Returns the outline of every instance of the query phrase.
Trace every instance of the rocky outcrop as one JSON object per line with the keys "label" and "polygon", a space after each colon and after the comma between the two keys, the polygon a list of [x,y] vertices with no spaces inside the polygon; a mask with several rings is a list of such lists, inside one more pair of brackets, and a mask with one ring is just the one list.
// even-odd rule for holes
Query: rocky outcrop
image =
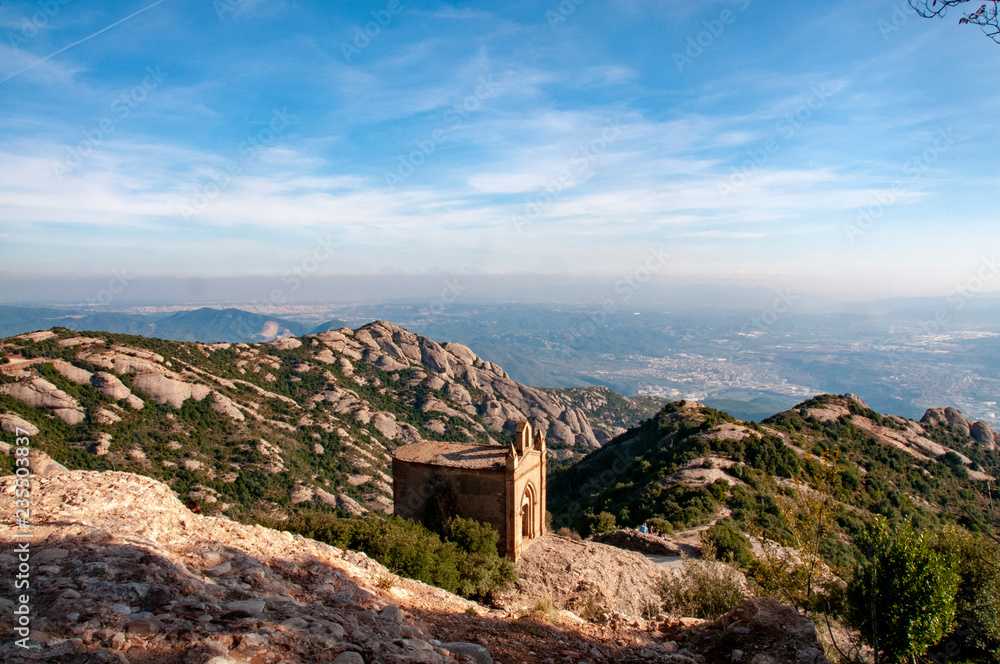
{"label": "rocky outcrop", "polygon": [[987,450],[992,451],[997,449],[997,434],[992,429],[989,424],[983,421],[975,421],[970,427],[970,435],[981,445]]}
{"label": "rocky outcrop", "polygon": [[62,375],[77,384],[86,384],[90,383],[93,375],[92,373],[63,360],[54,360],[52,363],[54,368]]}
{"label": "rocky outcrop", "polygon": [[[325,332],[314,336],[332,351],[372,363],[388,371],[404,368],[419,368],[432,374],[428,385],[435,390],[443,390],[453,406],[434,397],[421,404],[424,413],[432,410],[471,421],[470,415],[480,415],[488,428],[496,430],[508,429],[512,432],[518,421],[529,418],[546,434],[551,447],[599,447],[599,442],[585,412],[558,395],[516,383],[499,367],[478,357],[471,349],[456,343],[440,344],[383,321],[378,321],[355,332],[345,329],[334,332]],[[483,392],[478,401],[472,397],[466,385]]]}
{"label": "rocky outcrop", "polygon": [[749,664],[830,664],[817,637],[815,625],[793,608],[782,604],[774,597],[756,597],[742,600],[736,608],[712,622],[695,627],[680,633],[677,642],[702,653],[710,660]]}
{"label": "rocky outcrop", "polygon": [[175,408],[181,408],[185,400],[192,398],[196,401],[201,401],[211,392],[210,388],[202,384],[188,382],[157,373],[143,373],[135,376],[133,382],[134,388],[138,391],[142,392],[159,404],[169,404]]}
{"label": "rocky outcrop", "polygon": [[106,396],[115,400],[127,399],[132,394],[130,389],[126,386],[115,375],[105,372],[96,372],[90,380],[90,383]]}
{"label": "rocky outcrop", "polygon": [[[45,452],[31,447],[28,457],[28,467],[33,475],[38,476],[45,476],[53,473],[64,472],[68,472],[66,468],[52,459]],[[0,454],[8,455],[12,455],[17,447],[0,441]]]}
{"label": "rocky outcrop", "polygon": [[919,422],[922,424],[927,424],[932,426],[945,425],[949,425],[953,426],[961,432],[967,435],[970,433],[970,424],[959,410],[952,407],[944,408],[932,408],[927,410]]}
{"label": "rocky outcrop", "polygon": [[606,611],[637,617],[658,613],[662,600],[658,593],[658,580],[665,574],[664,570],[638,553],[594,542],[573,540],[553,535],[544,535],[527,546],[517,564],[518,580],[513,594],[506,600],[512,604],[535,601],[539,598],[548,598],[559,608],[579,611],[587,605]]}
{"label": "rocky outcrop", "polygon": [[96,439],[92,444],[88,446],[88,451],[89,451],[96,456],[104,456],[110,451],[112,436],[105,432],[98,432]]}
{"label": "rocky outcrop", "polygon": [[234,404],[232,400],[219,392],[213,391],[211,394],[211,399],[210,404],[213,410],[224,414],[237,421],[242,421],[246,419],[242,411]]}
{"label": "rocky outcrop", "polygon": [[1000,443],[1000,436],[992,430],[989,424],[983,421],[969,422],[959,410],[951,407],[945,408],[934,408],[928,409],[920,420],[920,424],[931,427],[938,426],[952,426],[961,433],[968,435],[988,451],[995,451]]}
{"label": "rocky outcrop", "polygon": [[72,425],[82,422],[85,416],[83,407],[72,397],[44,378],[38,377],[31,380],[0,385],[0,393],[7,394],[27,405],[39,408],[51,409],[56,416],[66,423]]}
{"label": "rocky outcrop", "polygon": [[[230,662],[327,661],[431,663],[486,661],[487,650],[435,639],[434,628],[411,612],[431,605],[441,617],[469,610],[486,613],[486,609],[438,589],[398,577],[360,553],[346,552],[297,536],[192,513],[162,484],[134,474],[78,472],[59,472],[36,478],[32,513],[39,516],[30,545],[32,576],[32,651],[24,651],[8,638],[0,648],[0,659],[11,664],[42,661],[63,664],[87,661],[126,662],[135,657],[150,664],[173,662]],[[11,576],[19,563],[15,555],[15,528],[0,523],[0,571]],[[0,510],[13,515],[16,477],[0,478]],[[3,597],[0,628],[12,635],[12,601]]]}
{"label": "rocky outcrop", "polygon": [[33,424],[13,413],[0,413],[0,429],[7,433],[18,435],[24,435],[25,431],[30,436],[36,435],[40,430]]}

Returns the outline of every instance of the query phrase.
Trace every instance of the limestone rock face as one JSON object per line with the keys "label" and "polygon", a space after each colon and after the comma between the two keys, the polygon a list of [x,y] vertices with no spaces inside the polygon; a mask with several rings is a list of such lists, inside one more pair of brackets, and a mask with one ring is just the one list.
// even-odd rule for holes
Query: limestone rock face
{"label": "limestone rock face", "polygon": [[39,430],[35,425],[15,414],[11,413],[0,413],[0,428],[5,432],[16,435],[23,435],[23,432],[27,432],[27,435],[32,436],[37,434]]}
{"label": "limestone rock face", "polygon": [[988,450],[992,451],[996,449],[996,434],[992,429],[989,424],[983,421],[975,421],[970,427],[970,434],[977,442]]}
{"label": "limestone rock face", "polygon": [[191,383],[169,377],[160,373],[143,373],[135,376],[133,383],[135,389],[142,392],[160,404],[169,404],[175,408],[181,408],[185,400],[191,398],[201,402],[212,390],[203,384]]}
{"label": "limestone rock face", "polygon": [[86,384],[90,382],[93,375],[92,373],[63,360],[54,360],[52,364],[59,373],[75,383],[80,384]]}
{"label": "limestone rock face", "polygon": [[115,376],[107,372],[96,372],[90,379],[90,383],[95,387],[103,394],[115,400],[127,399],[131,395],[131,391]]}
{"label": "limestone rock face", "polygon": [[390,439],[395,439],[399,433],[399,427],[394,416],[384,412],[379,412],[374,414],[372,422],[374,427],[385,436]]}
{"label": "limestone rock face", "polygon": [[946,407],[944,410],[944,414],[947,422],[968,435],[970,428],[970,424],[963,415],[960,410],[950,407]]}
{"label": "limestone rock face", "polygon": [[237,421],[244,421],[245,417],[241,410],[235,406],[232,400],[219,392],[213,391],[211,394],[211,400],[210,404],[213,410],[224,414]]}
{"label": "limestone rock face", "polygon": [[85,416],[83,407],[73,398],[42,377],[37,377],[29,381],[12,383],[0,385],[0,393],[8,394],[18,400],[30,406],[51,409],[55,415],[68,424],[73,425],[82,422]]}
{"label": "limestone rock face", "polygon": [[920,421],[921,424],[927,424],[933,426],[947,424],[948,422],[943,408],[931,408],[926,410]]}

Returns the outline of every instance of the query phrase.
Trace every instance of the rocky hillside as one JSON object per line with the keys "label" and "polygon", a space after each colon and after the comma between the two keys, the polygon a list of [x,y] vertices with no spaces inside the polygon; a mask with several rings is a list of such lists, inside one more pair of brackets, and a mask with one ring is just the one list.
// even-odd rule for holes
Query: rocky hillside
{"label": "rocky hillside", "polygon": [[571,526],[585,533],[616,525],[635,526],[647,520],[660,528],[682,528],[710,523],[730,516],[749,531],[762,532],[778,540],[788,540],[786,514],[808,497],[832,501],[836,527],[830,531],[823,550],[830,563],[849,567],[854,558],[851,540],[876,513],[897,522],[908,517],[920,525],[949,522],[971,525],[975,521],[1000,525],[995,483],[1000,467],[997,435],[985,422],[967,422],[956,409],[930,409],[920,422],[875,413],[855,395],[822,395],[758,423],[744,422],[691,401],[668,404],[652,419],[622,435],[552,479],[549,500],[555,515],[555,526]]}
{"label": "rocky hillside", "polygon": [[295,505],[323,505],[349,515],[391,511],[390,454],[399,445],[425,440],[509,443],[518,420],[529,419],[546,434],[554,461],[577,458],[655,411],[646,402],[632,402],[604,388],[582,388],[572,391],[536,389],[513,382],[503,369],[476,356],[468,347],[452,343],[440,344],[382,321],[355,330],[343,329],[260,344],[201,344],[101,333],[80,333],[61,328],[0,340],[0,427],[11,433],[19,426],[37,437],[34,445],[68,468],[129,470],[165,481],[185,499],[193,500],[209,513],[230,509],[283,512]]}
{"label": "rocky hillside", "polygon": [[[717,621],[677,620],[664,615],[649,621],[613,615],[604,623],[592,624],[561,612],[512,613],[483,607],[423,584],[398,577],[370,559],[289,534],[192,513],[181,504],[166,485],[142,476],[117,472],[63,472],[51,467],[48,474],[33,479],[29,587],[31,650],[22,649],[9,637],[0,647],[0,660],[10,663],[95,664],[99,662],[158,664],[275,664],[279,662],[388,663],[407,664],[551,662],[718,664],[739,661],[736,651],[750,661],[766,652],[772,664],[825,664],[812,623],[772,600],[751,599]],[[11,584],[20,561],[11,552],[24,540],[22,530],[0,523],[0,572]],[[0,631],[13,635],[14,593],[8,586],[0,596]],[[0,478],[0,511],[15,513],[15,477]]]}

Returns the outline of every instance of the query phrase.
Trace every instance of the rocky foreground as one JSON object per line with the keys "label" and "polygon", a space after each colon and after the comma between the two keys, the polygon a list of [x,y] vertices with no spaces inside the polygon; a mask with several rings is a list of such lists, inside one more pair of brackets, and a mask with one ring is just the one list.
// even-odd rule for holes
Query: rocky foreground
{"label": "rocky foreground", "polygon": [[[696,626],[664,616],[650,621],[613,614],[602,624],[591,624],[557,609],[517,613],[490,609],[421,583],[399,578],[362,554],[340,550],[298,536],[189,512],[163,483],[128,473],[56,472],[33,480],[30,580],[31,633],[29,650],[16,646],[13,608],[24,590],[14,590],[20,529],[0,525],[0,570],[7,585],[0,601],[0,659],[5,662],[204,664],[320,662],[355,664],[378,662],[666,662],[702,664],[732,660],[734,649],[754,663],[823,664],[812,625],[788,609],[761,599],[743,602],[740,616]],[[15,513],[15,477],[0,478],[0,510],[9,516]],[[722,632],[732,633],[723,652],[718,649]]]}

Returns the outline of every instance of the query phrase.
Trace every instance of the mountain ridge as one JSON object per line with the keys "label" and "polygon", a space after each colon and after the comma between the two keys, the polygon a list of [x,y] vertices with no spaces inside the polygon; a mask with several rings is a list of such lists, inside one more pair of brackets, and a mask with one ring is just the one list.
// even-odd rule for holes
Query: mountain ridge
{"label": "mountain ridge", "polygon": [[123,468],[169,482],[184,498],[199,501],[209,512],[253,504],[270,513],[309,503],[349,514],[391,511],[390,454],[399,445],[422,440],[448,440],[488,444],[509,443],[518,420],[532,419],[548,437],[553,462],[566,462],[610,439],[656,409],[646,402],[633,402],[602,387],[567,392],[544,390],[515,383],[502,369],[457,343],[440,344],[380,320],[353,331],[347,328],[301,337],[285,337],[261,344],[208,344],[55,329],[0,340],[6,364],[0,365],[0,426],[42,431],[42,450],[67,467],[87,469]]}

